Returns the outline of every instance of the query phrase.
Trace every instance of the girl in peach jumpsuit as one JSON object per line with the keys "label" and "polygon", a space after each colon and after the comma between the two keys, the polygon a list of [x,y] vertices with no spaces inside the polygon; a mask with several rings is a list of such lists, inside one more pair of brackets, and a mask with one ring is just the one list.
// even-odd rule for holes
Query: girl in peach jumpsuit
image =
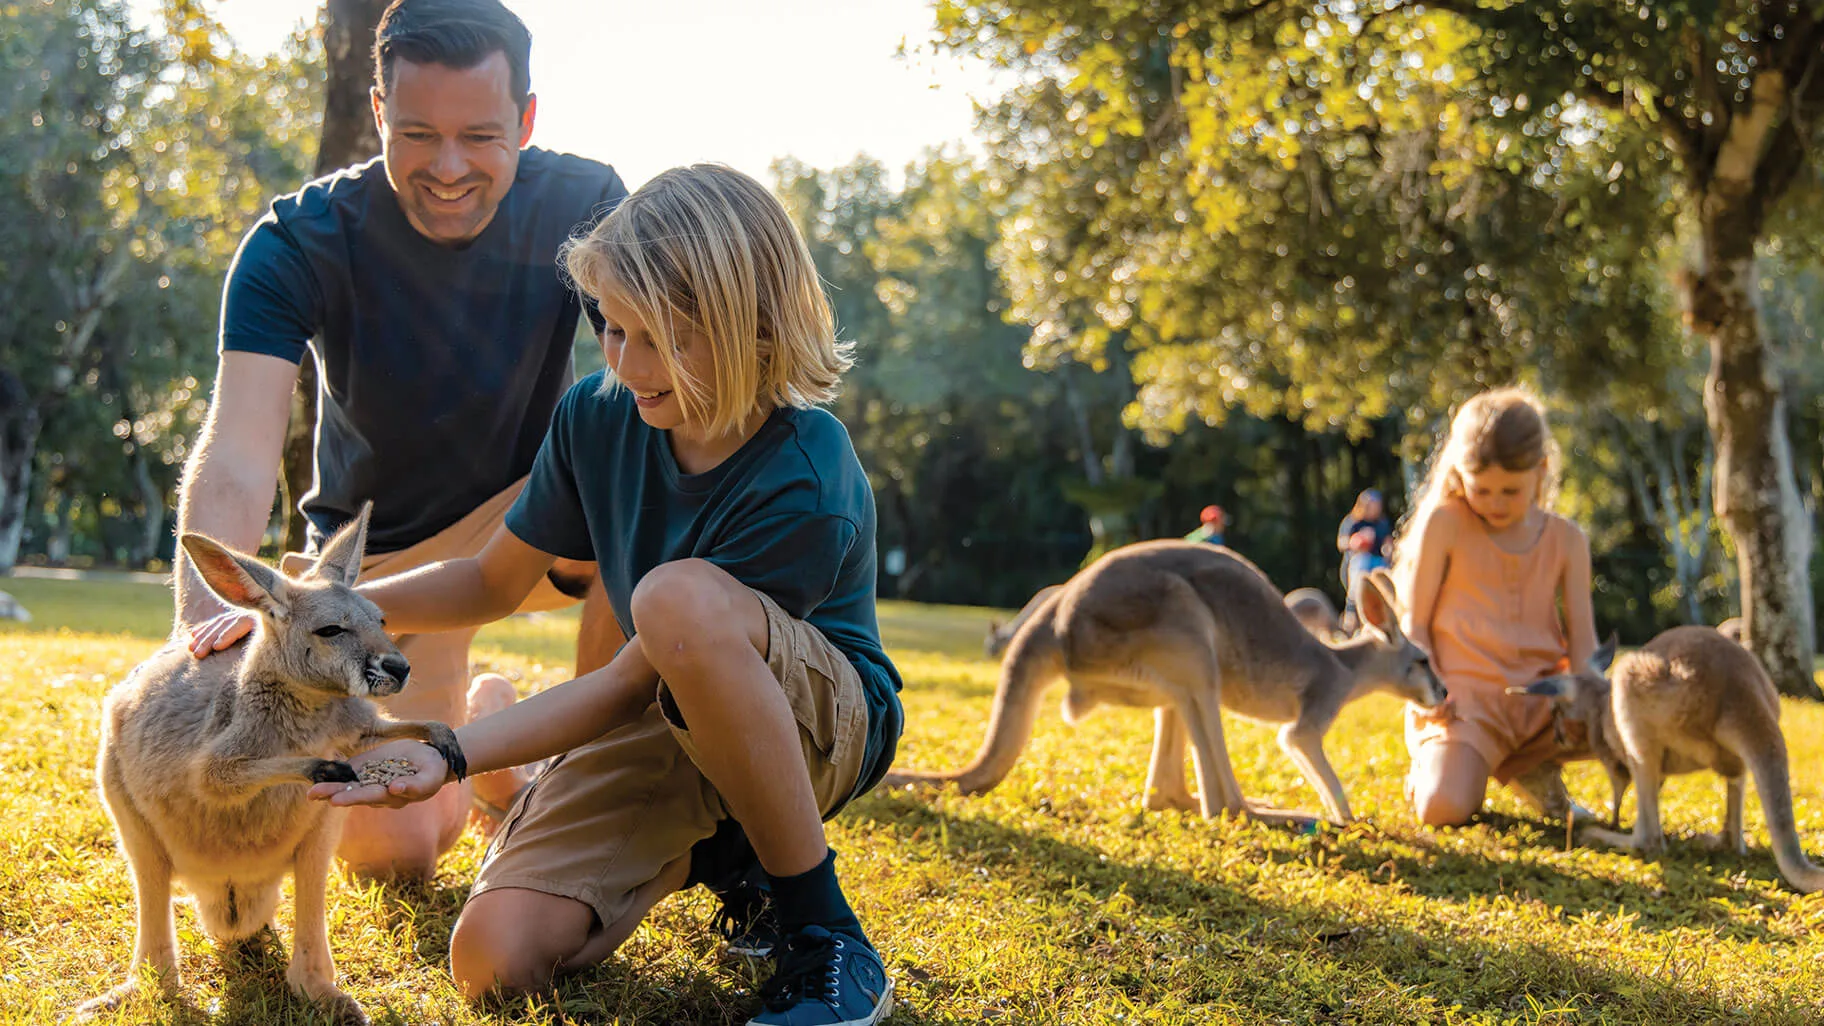
{"label": "girl in peach jumpsuit", "polygon": [[1482,808],[1489,776],[1509,786],[1547,814],[1562,817],[1574,812],[1558,771],[1568,749],[1559,740],[1550,699],[1509,695],[1505,690],[1588,662],[1596,647],[1590,588],[1590,556],[1587,538],[1576,524],[1543,508],[1553,487],[1555,455],[1540,403],[1523,390],[1504,389],[1478,395],[1459,410],[1398,548],[1396,568],[1409,636],[1429,653],[1450,697],[1436,710],[1406,709],[1406,739],[1413,761],[1407,789],[1419,819],[1430,825],[1460,825]]}

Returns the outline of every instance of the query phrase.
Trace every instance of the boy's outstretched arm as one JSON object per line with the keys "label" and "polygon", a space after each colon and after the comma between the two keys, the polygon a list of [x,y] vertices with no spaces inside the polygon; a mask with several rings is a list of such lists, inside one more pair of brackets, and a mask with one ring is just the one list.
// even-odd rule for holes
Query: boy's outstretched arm
{"label": "boy's outstretched arm", "polygon": [[[459,727],[455,733],[472,775],[521,765],[565,752],[635,720],[655,699],[659,676],[644,655],[636,635],[607,666],[521,700],[506,709]],[[414,741],[397,741],[375,748],[347,760],[358,771],[368,763],[387,758],[410,760],[418,772],[385,785],[320,784],[313,787],[309,796],[339,805],[372,805],[398,808],[433,796],[448,780],[448,765],[430,746]]]}
{"label": "boy's outstretched arm", "polygon": [[357,592],[380,606],[391,634],[432,633],[487,624],[512,614],[553,566],[556,557],[524,543],[502,524],[477,556],[437,562],[400,574],[358,585]]}
{"label": "boy's outstretched arm", "polygon": [[[381,607],[389,632],[397,635],[436,632],[491,623],[513,613],[553,565],[556,557],[524,543],[502,524],[477,556],[433,563],[402,574],[362,584],[355,590]],[[233,646],[250,633],[258,617],[243,610],[229,610],[191,629],[188,647],[198,659]]]}

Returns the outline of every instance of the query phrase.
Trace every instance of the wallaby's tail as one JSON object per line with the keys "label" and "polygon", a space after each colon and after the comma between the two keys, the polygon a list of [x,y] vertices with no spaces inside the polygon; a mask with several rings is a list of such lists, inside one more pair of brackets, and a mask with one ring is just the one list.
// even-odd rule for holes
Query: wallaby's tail
{"label": "wallaby's tail", "polygon": [[1824,871],[1807,859],[1800,842],[1793,812],[1788,759],[1783,737],[1775,723],[1770,738],[1764,741],[1752,741],[1741,737],[1739,731],[1730,732],[1738,754],[1749,765],[1769,830],[1776,860],[1782,875],[1793,888],[1806,894],[1824,889]]}
{"label": "wallaby's tail", "polygon": [[272,921],[280,898],[280,880],[240,882],[231,881],[212,883],[198,888],[195,896],[197,913],[206,933],[218,943],[227,943],[251,937]]}
{"label": "wallaby's tail", "polygon": [[[882,782],[888,787],[922,783],[956,783],[965,794],[984,793],[999,784],[1011,770],[1030,739],[1043,690],[1064,671],[1063,651],[1048,607],[1032,617],[1015,635],[1001,664],[1001,672],[984,741],[975,758],[962,770],[952,773],[902,771],[890,772]],[[1055,604],[1055,595],[1046,605]]]}

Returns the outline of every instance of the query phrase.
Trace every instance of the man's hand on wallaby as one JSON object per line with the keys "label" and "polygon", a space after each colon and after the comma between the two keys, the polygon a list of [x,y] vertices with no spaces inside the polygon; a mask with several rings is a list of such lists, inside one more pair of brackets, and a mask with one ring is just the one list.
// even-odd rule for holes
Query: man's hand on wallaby
{"label": "man's hand on wallaby", "polygon": [[258,623],[257,615],[238,609],[231,609],[189,628],[189,639],[187,645],[192,655],[199,659],[235,646],[247,637]]}

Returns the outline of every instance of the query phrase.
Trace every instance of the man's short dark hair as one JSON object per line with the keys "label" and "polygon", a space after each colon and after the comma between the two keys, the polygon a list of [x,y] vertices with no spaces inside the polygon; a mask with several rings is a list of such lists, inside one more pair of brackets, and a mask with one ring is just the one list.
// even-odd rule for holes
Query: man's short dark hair
{"label": "man's short dark hair", "polygon": [[437,64],[460,70],[477,66],[495,52],[503,53],[509,66],[511,94],[522,113],[530,97],[529,58],[532,37],[522,21],[497,0],[394,0],[383,13],[377,28],[374,50],[376,86],[383,98],[392,84],[394,60],[403,59],[416,64]]}

